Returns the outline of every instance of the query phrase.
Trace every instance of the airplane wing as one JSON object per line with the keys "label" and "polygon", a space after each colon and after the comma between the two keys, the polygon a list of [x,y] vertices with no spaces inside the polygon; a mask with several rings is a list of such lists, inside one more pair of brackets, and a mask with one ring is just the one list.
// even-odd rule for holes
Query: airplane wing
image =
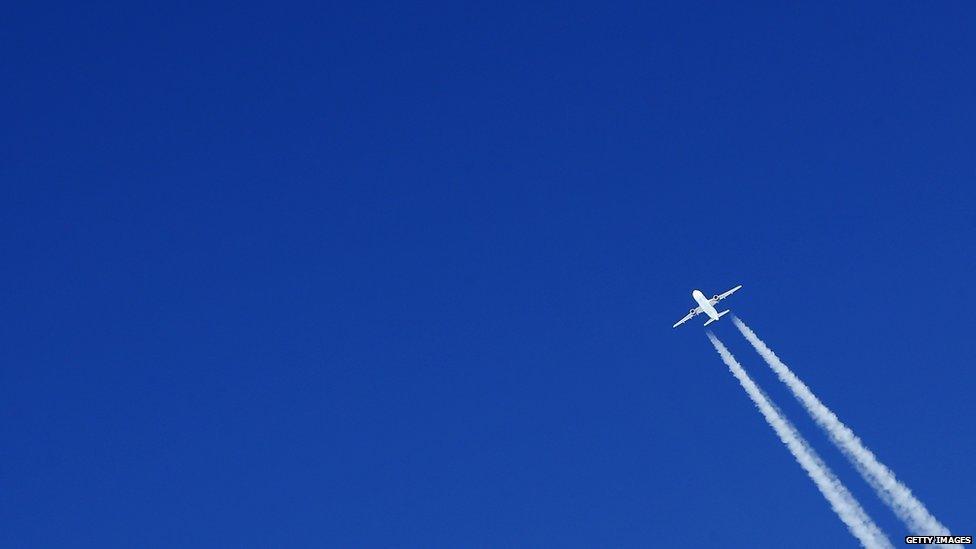
{"label": "airplane wing", "polygon": [[714,296],[709,302],[713,304],[732,295],[735,292],[742,288],[742,285],[737,285],[737,286],[721,294]]}
{"label": "airplane wing", "polygon": [[673,328],[675,328],[691,319],[702,312],[702,310],[700,307],[696,307],[696,308],[692,310],[683,318],[673,325]]}

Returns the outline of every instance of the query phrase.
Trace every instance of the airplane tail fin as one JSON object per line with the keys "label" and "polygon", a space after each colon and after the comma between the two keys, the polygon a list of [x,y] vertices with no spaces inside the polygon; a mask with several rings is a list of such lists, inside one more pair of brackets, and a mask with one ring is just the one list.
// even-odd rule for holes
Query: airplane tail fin
{"label": "airplane tail fin", "polygon": [[714,319],[709,319],[709,320],[705,322],[704,326],[707,326],[712,323],[719,319],[723,316],[730,312],[730,310],[726,310],[718,313],[718,317]]}

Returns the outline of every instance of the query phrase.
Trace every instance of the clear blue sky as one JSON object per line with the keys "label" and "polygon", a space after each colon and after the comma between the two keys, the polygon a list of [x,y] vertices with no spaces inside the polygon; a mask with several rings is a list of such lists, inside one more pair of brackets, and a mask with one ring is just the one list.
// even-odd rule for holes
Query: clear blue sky
{"label": "clear blue sky", "polygon": [[[975,322],[976,6],[955,1],[788,4],[590,3],[337,3],[322,5],[227,3],[10,5],[0,23],[3,74],[0,148],[3,326],[0,350],[0,545],[7,547],[645,547],[684,542],[708,546],[797,547],[853,546],[855,542],[768,427],[706,341],[698,318],[676,331],[670,326],[690,308],[692,287],[711,293],[744,284],[730,304],[956,534],[976,534]],[[813,424],[725,318],[713,327],[756,380],[794,421],[897,545],[906,531]]]}

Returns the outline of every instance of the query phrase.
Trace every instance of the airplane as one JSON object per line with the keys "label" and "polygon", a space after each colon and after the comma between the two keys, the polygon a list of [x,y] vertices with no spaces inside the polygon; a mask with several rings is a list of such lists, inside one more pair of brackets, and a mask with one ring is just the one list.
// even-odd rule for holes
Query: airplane
{"label": "airplane", "polygon": [[728,309],[719,313],[715,309],[714,304],[723,299],[727,298],[743,286],[739,285],[723,293],[714,295],[711,299],[707,299],[701,291],[696,289],[692,291],[692,296],[699,306],[690,310],[686,316],[672,326],[675,328],[701,313],[705,313],[709,316],[709,320],[705,322],[704,327],[718,320],[730,311]]}

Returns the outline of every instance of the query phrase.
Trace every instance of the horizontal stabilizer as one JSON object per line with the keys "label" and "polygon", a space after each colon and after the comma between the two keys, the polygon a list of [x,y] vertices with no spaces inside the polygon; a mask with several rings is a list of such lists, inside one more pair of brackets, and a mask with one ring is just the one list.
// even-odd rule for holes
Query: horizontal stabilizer
{"label": "horizontal stabilizer", "polygon": [[720,318],[730,312],[730,310],[726,310],[719,313],[717,318],[713,319],[710,318],[709,320],[705,322],[704,326],[707,326]]}

